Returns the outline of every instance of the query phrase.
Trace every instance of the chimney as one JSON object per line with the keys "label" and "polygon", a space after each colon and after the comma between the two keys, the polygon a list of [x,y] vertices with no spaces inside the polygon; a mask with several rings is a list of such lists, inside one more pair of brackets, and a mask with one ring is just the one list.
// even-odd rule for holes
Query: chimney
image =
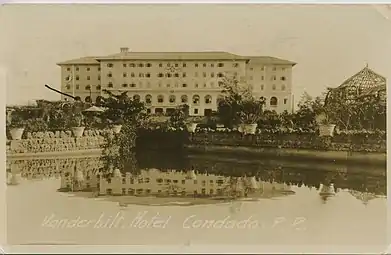
{"label": "chimney", "polygon": [[129,48],[127,47],[121,47],[120,50],[121,53],[125,53],[129,51]]}

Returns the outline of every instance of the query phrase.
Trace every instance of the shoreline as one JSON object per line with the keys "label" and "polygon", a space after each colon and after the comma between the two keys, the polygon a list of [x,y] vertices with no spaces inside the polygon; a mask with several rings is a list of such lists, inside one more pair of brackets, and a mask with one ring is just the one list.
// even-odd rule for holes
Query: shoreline
{"label": "shoreline", "polygon": [[334,163],[337,162],[345,163],[347,162],[351,163],[370,164],[386,164],[387,160],[387,153],[376,153],[370,152],[366,153],[362,152],[340,151],[332,151],[310,150],[301,149],[281,148],[265,148],[242,146],[223,146],[209,145],[205,146],[201,145],[186,145],[185,149],[193,153],[197,153],[201,154],[206,153],[219,153],[224,154],[235,153],[236,155],[255,156],[267,156],[271,158],[294,158],[304,160],[326,161]]}

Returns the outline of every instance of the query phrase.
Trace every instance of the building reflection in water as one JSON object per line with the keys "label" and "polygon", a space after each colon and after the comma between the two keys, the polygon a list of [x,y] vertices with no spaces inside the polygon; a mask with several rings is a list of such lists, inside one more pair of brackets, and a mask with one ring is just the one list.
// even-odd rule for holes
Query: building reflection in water
{"label": "building reflection in water", "polygon": [[56,159],[8,160],[7,165],[7,185],[17,185],[22,180],[42,180],[46,178],[61,178],[60,190],[78,193],[85,191],[93,192],[93,196],[106,196],[115,195],[149,197],[187,197],[240,198],[245,199],[264,198],[294,194],[291,188],[292,186],[316,188],[322,201],[326,202],[340,190],[348,189],[351,194],[365,203],[380,195],[384,196],[386,188],[385,177],[365,174],[351,174],[330,169],[330,171],[311,171],[293,167],[294,163],[282,162],[278,164],[257,164],[227,163],[219,161],[219,156],[214,161],[187,157],[176,153],[169,154],[144,152],[132,155],[134,164],[123,172],[118,169],[103,170],[104,164],[98,157],[87,157]]}

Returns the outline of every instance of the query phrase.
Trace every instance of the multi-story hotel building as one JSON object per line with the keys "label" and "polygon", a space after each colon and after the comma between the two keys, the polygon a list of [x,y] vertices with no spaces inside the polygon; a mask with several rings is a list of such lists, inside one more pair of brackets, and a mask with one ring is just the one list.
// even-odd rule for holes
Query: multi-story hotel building
{"label": "multi-story hotel building", "polygon": [[61,68],[61,91],[76,96],[80,96],[82,100],[87,100],[95,101],[97,97],[106,95],[101,91],[105,89],[115,93],[128,92],[128,95],[145,102],[150,113],[165,113],[181,104],[188,104],[190,108],[190,114],[196,116],[202,116],[216,110],[218,99],[221,94],[221,88],[218,83],[226,75],[235,75],[252,87],[254,96],[258,98],[262,97],[266,98],[266,109],[274,110],[280,112],[293,110],[292,79],[292,69],[295,63],[290,61],[272,57],[250,56],[241,56],[225,52],[133,52],[126,48],[121,48],[120,53],[101,57],[85,57],[58,63]]}

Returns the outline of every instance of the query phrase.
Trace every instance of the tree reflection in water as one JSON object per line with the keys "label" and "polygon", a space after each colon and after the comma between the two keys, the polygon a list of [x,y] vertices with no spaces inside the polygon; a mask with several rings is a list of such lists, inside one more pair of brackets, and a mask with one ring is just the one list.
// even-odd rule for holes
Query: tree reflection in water
{"label": "tree reflection in water", "polygon": [[[201,156],[193,155],[188,155],[182,150],[175,151],[137,151],[130,154],[126,161],[126,168],[121,170],[123,173],[129,172],[135,175],[139,173],[141,169],[158,169],[163,172],[169,170],[186,171],[193,169],[200,174],[206,173],[234,177],[250,177],[255,176],[258,181],[274,182],[301,187],[306,186],[306,187],[315,188],[320,192],[321,184],[326,185],[333,184],[336,192],[342,189],[347,189],[360,192],[365,192],[369,194],[386,195],[386,184],[385,169],[383,174],[374,174],[382,172],[381,166],[377,167],[369,166],[347,166],[331,164],[327,166],[329,170],[324,170],[326,165],[322,163],[322,170],[318,169],[319,164],[307,164],[304,168],[302,162],[284,161],[274,161],[266,159],[261,159],[242,161],[241,159],[231,158],[227,160],[219,156],[210,155],[206,158]],[[49,159],[8,160],[8,170],[12,175],[20,173],[22,178],[28,179],[58,177],[62,174],[68,172],[75,174],[75,167],[80,168],[83,172],[84,176],[90,176],[101,172],[103,179],[109,176],[108,171],[103,171],[104,162],[99,161],[99,157],[87,157],[83,158]]]}

